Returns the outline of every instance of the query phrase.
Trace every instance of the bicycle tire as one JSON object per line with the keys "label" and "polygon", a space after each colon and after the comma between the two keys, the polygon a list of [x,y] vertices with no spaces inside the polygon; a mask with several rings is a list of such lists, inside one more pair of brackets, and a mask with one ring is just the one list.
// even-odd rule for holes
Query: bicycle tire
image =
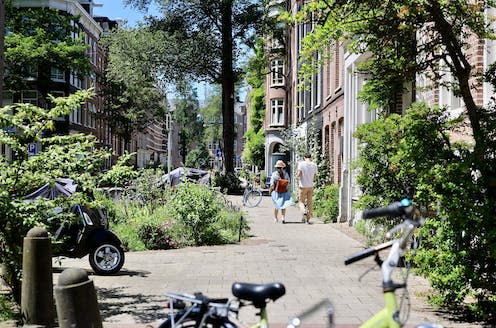
{"label": "bicycle tire", "polygon": [[258,190],[250,190],[245,197],[245,201],[244,202],[246,207],[248,207],[252,208],[258,206],[262,200],[262,192]]}
{"label": "bicycle tire", "polygon": [[[198,314],[190,313],[191,314],[180,323],[172,326],[171,314],[167,315],[164,321],[157,328],[199,328],[198,326],[200,323],[201,318]],[[204,327],[211,328],[237,328],[237,325],[225,318],[213,318],[215,319],[210,319],[205,323]],[[174,314],[174,321],[178,321],[185,313],[185,311],[181,311]]]}

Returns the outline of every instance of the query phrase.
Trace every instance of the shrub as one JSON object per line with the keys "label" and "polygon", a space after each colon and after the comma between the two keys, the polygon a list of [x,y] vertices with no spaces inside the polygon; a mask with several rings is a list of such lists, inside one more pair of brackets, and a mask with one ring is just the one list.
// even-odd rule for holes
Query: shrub
{"label": "shrub", "polygon": [[150,250],[165,249],[173,249],[179,247],[179,242],[170,234],[171,226],[170,222],[165,221],[162,224],[146,223],[139,227],[138,226],[137,234],[138,238],[143,242],[146,248]]}
{"label": "shrub", "polygon": [[[470,145],[450,140],[450,132],[457,124],[438,108],[431,108],[423,104],[414,104],[404,116],[393,115],[359,127],[355,136],[360,140],[359,172],[357,179],[363,193],[359,203],[367,207],[383,206],[406,197],[412,198],[416,203],[430,212],[437,211],[419,232],[423,236],[422,245],[415,257],[416,269],[428,278],[437,293],[433,299],[437,304],[453,307],[458,306],[470,308],[480,319],[495,320],[496,306],[496,251],[496,229],[494,223],[495,204],[494,193],[489,192],[488,186],[478,167],[490,166],[495,168],[496,143],[487,143],[487,155],[479,158]],[[494,108],[488,110],[481,108],[481,115],[487,119],[483,124],[493,134],[496,129]],[[465,303],[467,296],[473,301],[469,304]]]}
{"label": "shrub", "polygon": [[[154,202],[153,206],[147,203],[142,204],[134,200],[122,200],[116,204],[116,218],[113,223],[112,228],[122,240],[124,245],[130,250],[165,249],[189,246],[224,244],[237,242],[240,235],[240,224],[242,217],[242,212],[229,208],[223,197],[219,197],[219,193],[205,186],[189,182],[179,184],[176,189],[169,188],[163,191],[161,198],[162,203]],[[241,238],[246,237],[249,227],[244,223],[241,232]]]}
{"label": "shrub", "polygon": [[216,174],[213,181],[213,185],[222,189],[220,190],[227,190],[227,192],[233,192],[239,190],[240,186],[240,181],[238,177],[233,173],[231,172],[227,172],[226,174],[220,173]]}
{"label": "shrub", "polygon": [[326,223],[335,222],[339,213],[339,185],[335,184],[328,185],[321,188],[317,188],[314,197],[314,208],[315,216],[319,217]]}

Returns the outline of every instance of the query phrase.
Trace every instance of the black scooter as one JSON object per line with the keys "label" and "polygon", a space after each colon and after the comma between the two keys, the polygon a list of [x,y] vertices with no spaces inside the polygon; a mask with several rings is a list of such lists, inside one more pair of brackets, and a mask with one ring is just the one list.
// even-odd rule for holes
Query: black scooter
{"label": "black scooter", "polygon": [[[78,218],[68,223],[59,219],[56,215],[48,219],[48,229],[54,237],[55,242],[53,252],[53,256],[63,256],[73,258],[81,258],[89,254],[89,263],[96,274],[107,275],[117,273],[123,266],[125,258],[120,239],[114,233],[109,230],[107,211],[103,208],[92,208],[75,205],[69,210]],[[77,186],[69,179],[58,179],[55,183],[51,185],[47,184],[25,197],[25,201],[30,201],[39,198],[53,199],[60,196],[70,197],[74,193]],[[62,208],[54,208],[54,214],[59,214],[63,211]]]}
{"label": "black scooter", "polygon": [[63,256],[71,258],[81,258],[89,254],[89,263],[96,274],[107,275],[118,272],[123,266],[125,258],[124,252],[121,246],[121,241],[114,233],[109,230],[107,215],[105,208],[89,208],[76,205],[71,208],[71,212],[77,216],[79,222],[56,222],[56,219],[49,219],[51,230],[53,233],[55,241],[54,248],[54,256]]}

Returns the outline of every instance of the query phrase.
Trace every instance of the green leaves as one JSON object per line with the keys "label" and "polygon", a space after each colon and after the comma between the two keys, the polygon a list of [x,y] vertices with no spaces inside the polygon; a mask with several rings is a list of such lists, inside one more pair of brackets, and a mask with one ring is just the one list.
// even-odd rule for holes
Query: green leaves
{"label": "green leaves", "polygon": [[[496,231],[494,223],[494,203],[475,167],[478,159],[471,145],[451,141],[449,133],[459,126],[459,120],[451,120],[440,108],[430,108],[423,104],[415,104],[407,111],[405,116],[394,115],[360,126],[355,136],[361,142],[359,159],[356,164],[360,170],[357,179],[364,194],[359,202],[362,207],[382,206],[407,196],[411,198],[425,210],[430,218],[421,232],[422,240],[422,247],[415,258],[418,271],[429,279],[436,290],[436,295],[432,298],[438,305],[463,306],[467,294],[475,297],[479,303],[471,305],[472,310],[476,311],[480,317],[491,318],[496,305],[491,295],[495,294],[496,279],[494,275],[496,259]],[[488,144],[486,149],[494,151],[494,144]],[[487,125],[495,124],[488,120]]]}
{"label": "green leaves", "polygon": [[[60,136],[47,136],[54,121],[76,109],[93,95],[90,91],[81,91],[66,98],[54,98],[55,107],[48,110],[28,104],[17,104],[0,109],[0,143],[7,145],[12,149],[13,159],[9,161],[2,157],[0,163],[0,241],[1,262],[7,266],[7,282],[13,289],[14,298],[19,302],[20,292],[21,253],[22,239],[30,228],[39,225],[46,225],[47,211],[56,205],[69,206],[76,203],[89,204],[94,201],[93,193],[96,185],[95,177],[102,167],[103,162],[110,154],[96,147],[95,137],[79,134]],[[78,186],[78,191],[70,198],[61,197],[53,201],[44,200],[31,203],[24,202],[22,198],[46,183],[52,183],[58,178],[72,178]],[[28,144],[36,144],[40,150],[36,156],[28,157]]]}

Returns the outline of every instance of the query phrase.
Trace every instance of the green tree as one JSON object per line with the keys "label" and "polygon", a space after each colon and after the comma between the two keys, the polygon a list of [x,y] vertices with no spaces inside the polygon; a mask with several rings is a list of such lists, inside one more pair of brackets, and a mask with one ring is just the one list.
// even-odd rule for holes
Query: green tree
{"label": "green tree", "polygon": [[[241,72],[236,66],[236,59],[242,51],[242,44],[248,45],[253,44],[252,38],[254,30],[262,23],[262,7],[258,1],[244,0],[225,0],[221,1],[211,0],[153,0],[162,8],[163,18],[152,21],[151,25],[152,29],[166,32],[175,36],[181,49],[181,53],[190,58],[184,62],[175,61],[177,69],[190,73],[200,80],[205,80],[214,84],[221,85],[222,93],[223,143],[226,172],[234,172],[234,148],[233,150],[235,85],[240,80]],[[145,8],[153,1],[149,0],[127,0],[124,2],[139,8]]]}
{"label": "green tree", "polygon": [[177,98],[174,99],[173,123],[175,128],[179,130],[180,142],[180,146],[182,157],[182,162],[186,164],[186,159],[189,152],[194,149],[197,149],[199,145],[203,143],[203,126],[200,113],[198,97],[195,89],[188,83],[183,82],[177,84]]}
{"label": "green tree", "polygon": [[207,100],[206,106],[201,109],[200,113],[204,127],[204,137],[203,141],[206,145],[210,142],[218,146],[224,156],[224,150],[223,145],[219,142],[222,138],[222,115],[221,110],[222,106],[222,102],[220,93],[218,89],[214,89],[214,91],[211,96]]}
{"label": "green tree", "polygon": [[48,107],[48,93],[56,88],[51,78],[51,68],[57,68],[64,71],[72,70],[81,77],[86,75],[90,69],[90,64],[86,52],[87,48],[83,40],[83,35],[75,39],[71,35],[78,30],[72,23],[74,18],[60,13],[56,10],[46,8],[32,9],[20,9],[7,6],[6,25],[8,32],[5,37],[4,63],[9,72],[4,79],[5,90],[11,90],[14,94],[14,101],[20,101],[20,91],[28,89],[30,78],[35,77],[37,87],[41,95],[38,100],[42,107]]}
{"label": "green tree", "polygon": [[204,144],[203,143],[199,143],[196,148],[189,151],[187,157],[186,155],[185,164],[188,167],[190,167],[202,169],[207,169],[210,167],[209,164],[210,155],[208,150]]}
{"label": "green tree", "polygon": [[139,27],[133,30],[117,29],[100,41],[102,45],[108,54],[108,62],[104,73],[101,77],[102,93],[109,102],[109,109],[101,114],[109,123],[113,133],[120,136],[129,142],[134,131],[141,131],[154,120],[163,118],[167,109],[165,99],[166,88],[174,79],[169,71],[170,66],[165,65],[157,56],[167,48],[169,40],[164,33],[151,33],[145,28]]}
{"label": "green tree", "polygon": [[[96,147],[96,140],[91,136],[76,134],[48,137],[46,131],[53,130],[57,118],[67,115],[92,96],[88,91],[81,91],[66,98],[54,98],[50,101],[56,105],[49,111],[29,104],[17,104],[0,109],[0,143],[8,146],[13,150],[14,158],[10,163],[4,157],[0,162],[0,218],[0,261],[4,267],[3,278],[12,289],[15,300],[20,304],[22,251],[22,240],[31,227],[46,224],[46,213],[57,204],[65,207],[75,203],[88,204],[94,201],[95,178],[108,154]],[[23,197],[46,183],[52,183],[59,177],[72,178],[78,185],[78,192],[69,198],[61,197],[53,202],[44,200],[33,203],[23,202]],[[39,143],[42,149],[37,156],[29,157],[27,151],[29,143]]]}
{"label": "green tree", "polygon": [[[357,179],[364,194],[360,201],[362,206],[374,206],[387,204],[405,197],[411,198],[429,213],[429,220],[421,233],[422,239],[422,246],[417,252],[415,259],[417,270],[428,278],[437,293],[430,298],[437,304],[443,304],[452,308],[463,305],[467,296],[473,297],[476,301],[468,306],[479,319],[493,320],[496,307],[495,296],[496,281],[492,272],[495,272],[496,254],[494,250],[496,230],[493,222],[492,201],[482,185],[483,181],[474,177],[472,151],[468,145],[460,142],[453,142],[449,137],[451,129],[460,122],[450,119],[440,108],[430,108],[424,104],[414,104],[403,117],[396,114],[359,127],[356,136],[362,145],[358,162],[359,172]],[[496,128],[493,115],[491,127]],[[494,142],[491,147],[496,152]]]}
{"label": "green tree", "polygon": [[247,74],[246,79],[251,88],[249,95],[250,123],[245,135],[245,146],[243,154],[244,162],[259,167],[263,167],[265,163],[265,136],[263,128],[263,124],[265,116],[265,79],[267,72],[267,64],[264,52],[264,43],[262,38],[257,40],[255,48],[255,55],[250,58],[247,65]]}

